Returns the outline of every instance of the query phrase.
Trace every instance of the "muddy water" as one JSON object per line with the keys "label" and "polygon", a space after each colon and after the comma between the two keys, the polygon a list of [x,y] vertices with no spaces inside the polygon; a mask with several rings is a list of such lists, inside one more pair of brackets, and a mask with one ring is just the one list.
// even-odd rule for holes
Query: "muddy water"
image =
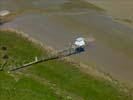
{"label": "muddy water", "polygon": [[[120,80],[133,84],[133,58],[128,55],[124,52],[116,48],[114,45],[117,44],[116,46],[120,46],[120,49],[125,43],[129,43],[130,42],[126,40],[130,40],[132,45],[133,45],[133,29],[127,27],[123,25],[117,23],[113,21],[110,17],[103,14],[99,12],[92,10],[81,10],[78,12],[68,12],[40,13],[34,13],[26,14],[19,16],[14,20],[1,26],[0,27],[3,28],[13,28],[24,32],[48,45],[49,45],[58,50],[69,46],[70,43],[76,38],[80,36],[89,36],[89,34],[93,35],[96,39],[96,42],[88,47],[84,53],[74,56],[72,56],[73,58],[83,62],[87,64],[91,64],[94,65],[99,69],[111,74],[111,75],[119,80]],[[44,7],[43,3],[33,2],[34,5],[39,6],[40,6],[41,3]],[[131,45],[127,45],[127,49],[132,49]],[[118,41],[120,36],[121,38],[122,36],[122,41]],[[114,44],[113,45],[109,43],[110,41]],[[128,53],[132,53],[131,51]],[[113,38],[113,40],[110,39]],[[49,3],[47,0],[46,1]]]}

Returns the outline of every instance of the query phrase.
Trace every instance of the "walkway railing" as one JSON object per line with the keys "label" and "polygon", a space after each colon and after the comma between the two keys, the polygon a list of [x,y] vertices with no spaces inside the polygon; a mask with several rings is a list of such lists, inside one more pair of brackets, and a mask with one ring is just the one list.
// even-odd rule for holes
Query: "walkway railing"
{"label": "walkway railing", "polygon": [[34,61],[21,65],[23,66],[18,66],[13,68],[8,71],[12,71],[10,72],[15,71],[16,71],[27,67],[35,64],[48,61],[61,58],[75,54],[80,53],[84,51],[84,47],[74,47],[72,46],[71,48],[67,48],[57,52],[55,55],[49,55],[48,57],[39,59],[38,61],[37,57]]}

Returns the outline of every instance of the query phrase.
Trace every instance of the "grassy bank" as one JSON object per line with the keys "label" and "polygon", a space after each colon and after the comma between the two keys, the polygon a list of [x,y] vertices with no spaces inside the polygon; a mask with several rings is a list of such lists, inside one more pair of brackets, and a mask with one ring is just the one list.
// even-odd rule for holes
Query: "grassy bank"
{"label": "grassy bank", "polygon": [[[5,72],[0,71],[0,100],[9,100],[7,99],[14,100],[66,100],[98,100],[132,100],[129,93],[125,93],[123,92],[115,85],[106,80],[91,76],[82,72],[74,65],[72,65],[61,60],[52,60],[54,61],[50,61],[35,65],[28,68],[27,68],[20,73],[14,73],[8,74],[5,70]],[[23,38],[21,35],[17,35],[13,32],[5,31],[0,31],[0,64],[3,64],[6,59],[8,62],[7,66],[11,66],[16,65],[23,62],[24,61],[26,62],[32,60],[36,56],[46,56],[47,54],[48,53],[39,46],[27,40],[27,38]],[[9,69],[6,65],[6,70]]]}

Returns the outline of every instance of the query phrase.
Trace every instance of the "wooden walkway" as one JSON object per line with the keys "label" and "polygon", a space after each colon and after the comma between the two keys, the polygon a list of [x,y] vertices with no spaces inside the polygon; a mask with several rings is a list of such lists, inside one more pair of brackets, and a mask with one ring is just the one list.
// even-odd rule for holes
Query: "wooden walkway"
{"label": "wooden walkway", "polygon": [[84,51],[84,47],[70,47],[72,48],[67,48],[57,52],[55,55],[49,55],[48,57],[39,59],[38,61],[37,57],[34,61],[21,65],[23,66],[18,66],[13,68],[9,70],[10,72],[19,70],[27,67],[35,64],[43,62],[52,60],[61,58],[73,55],[74,54],[80,53]]}

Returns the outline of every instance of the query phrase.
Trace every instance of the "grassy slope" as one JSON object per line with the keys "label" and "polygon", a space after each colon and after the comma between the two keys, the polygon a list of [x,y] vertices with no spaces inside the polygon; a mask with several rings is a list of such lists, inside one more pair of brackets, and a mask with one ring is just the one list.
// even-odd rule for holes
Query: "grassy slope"
{"label": "grassy slope", "polygon": [[33,80],[30,78],[25,77],[21,77],[21,79],[20,80],[16,82],[13,78],[8,75],[9,74],[3,73],[1,71],[0,76],[0,100],[57,100],[57,97],[56,96],[49,87],[45,86],[34,80]]}
{"label": "grassy slope", "polygon": [[[73,100],[75,99],[76,100],[82,98],[86,100],[90,99],[95,100],[130,100],[132,99],[118,90],[117,86],[113,85],[107,81],[90,76],[87,75],[83,73],[78,69],[74,66],[72,65],[59,60],[53,60],[55,61],[51,61],[36,65],[33,66],[23,71],[25,73],[19,76],[15,74],[14,75],[15,77],[19,77],[19,80],[15,81],[15,79],[10,76],[11,75],[3,72],[0,72],[0,100],[6,100],[10,98],[10,99],[15,100],[45,100],[64,99],[62,100],[69,98],[66,96],[70,96]],[[10,58],[10,65],[14,65],[23,61],[25,61],[29,60],[33,57],[37,56],[46,55],[46,52],[44,51],[36,45],[34,45],[26,39],[16,35],[14,33],[4,32],[0,32],[0,46],[5,46],[8,48],[6,52],[1,50],[1,55],[0,59],[1,63],[3,63],[1,58],[2,58],[3,53],[7,53]],[[32,75],[30,76],[26,76],[26,74]],[[54,86],[54,89],[51,87]],[[60,90],[60,92],[58,91],[56,90]],[[55,93],[58,92],[60,93]]]}

